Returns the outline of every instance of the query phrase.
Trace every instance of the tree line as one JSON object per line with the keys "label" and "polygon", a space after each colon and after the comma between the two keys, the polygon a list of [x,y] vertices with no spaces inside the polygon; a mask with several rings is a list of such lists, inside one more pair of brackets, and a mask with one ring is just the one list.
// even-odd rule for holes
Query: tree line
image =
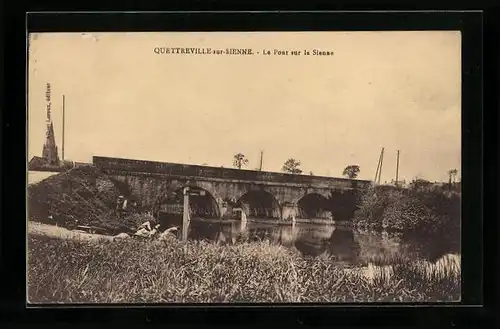
{"label": "tree line", "polygon": [[[288,158],[284,163],[281,170],[283,172],[293,174],[302,174],[303,170],[300,168],[301,162],[294,158]],[[354,165],[349,165],[344,168],[342,175],[349,179],[356,179],[360,172],[360,166],[353,164]],[[234,155],[233,167],[240,169],[247,166],[249,162],[246,156],[242,153],[238,153]],[[450,169],[448,172],[450,186],[456,182],[458,171],[457,169]],[[411,183],[419,187],[424,186],[431,185],[431,182],[423,179],[416,179]],[[312,171],[309,171],[309,174],[313,176],[314,175]]]}
{"label": "tree line", "polygon": [[[300,167],[302,162],[294,158],[288,158],[284,163],[281,170],[283,172],[293,174],[302,174],[303,170]],[[233,167],[240,169],[247,166],[249,161],[245,155],[241,153],[236,153],[233,158]],[[357,165],[348,165],[343,171],[342,175],[350,179],[355,179],[358,175],[360,171],[360,167]],[[309,171],[309,175],[314,175],[313,171]]]}

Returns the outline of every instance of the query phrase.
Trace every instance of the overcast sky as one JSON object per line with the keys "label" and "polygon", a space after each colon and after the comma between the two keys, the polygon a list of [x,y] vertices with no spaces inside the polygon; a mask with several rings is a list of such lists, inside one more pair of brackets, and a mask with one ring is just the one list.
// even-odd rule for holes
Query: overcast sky
{"label": "overcast sky", "polygon": [[[359,179],[374,179],[381,147],[385,148],[381,181],[394,179],[396,167],[396,151],[401,149],[399,178],[408,180],[418,177],[433,180],[447,180],[447,170],[461,167],[461,40],[459,32],[442,31],[438,32],[401,32],[171,33],[31,34],[29,65],[28,156],[40,156],[45,138],[45,86],[48,81],[52,86],[52,112],[57,143],[61,150],[62,132],[62,94],[66,94],[66,117],[65,158],[89,163],[94,155],[231,167],[234,154],[241,152],[249,158],[248,170],[259,167],[260,150],[264,151],[263,170],[280,171],[284,162],[292,157],[301,161],[303,170],[317,175],[340,176],[345,166],[356,163],[361,168]],[[154,47],[173,47],[250,48],[260,52],[264,49],[317,49],[335,51],[334,56],[272,56],[156,55]]]}

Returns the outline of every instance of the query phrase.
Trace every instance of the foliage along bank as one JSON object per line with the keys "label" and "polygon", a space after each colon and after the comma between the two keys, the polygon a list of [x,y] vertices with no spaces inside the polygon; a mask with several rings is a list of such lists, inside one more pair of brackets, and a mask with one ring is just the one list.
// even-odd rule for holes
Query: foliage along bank
{"label": "foliage along bank", "polygon": [[461,232],[460,228],[461,216],[461,202],[460,193],[443,188],[415,188],[403,189],[374,187],[359,197],[357,210],[354,215],[353,223],[355,227],[396,232],[401,232],[408,239],[424,240],[435,245],[439,245],[439,249],[447,249],[447,251],[459,251]]}

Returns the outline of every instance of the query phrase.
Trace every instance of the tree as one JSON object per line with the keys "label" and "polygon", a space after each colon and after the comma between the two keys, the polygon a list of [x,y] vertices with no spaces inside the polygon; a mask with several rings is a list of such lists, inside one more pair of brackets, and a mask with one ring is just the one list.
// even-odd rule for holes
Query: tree
{"label": "tree", "polygon": [[358,175],[360,171],[360,169],[358,165],[350,165],[346,167],[343,172],[343,175],[349,178],[350,179],[355,179]]}
{"label": "tree", "polygon": [[60,161],[60,163],[61,167],[62,167],[66,170],[67,170],[71,169],[75,167],[75,163],[72,161],[66,160],[62,160],[64,161]]}
{"label": "tree", "polygon": [[458,170],[456,169],[451,169],[448,171],[449,179],[449,183],[455,182],[455,179],[458,173]]}
{"label": "tree", "polygon": [[457,169],[450,169],[448,172],[449,178],[449,182],[448,187],[451,192],[452,189],[453,184],[454,186],[456,175],[457,177],[458,171]]}
{"label": "tree", "polygon": [[302,173],[302,170],[298,167],[301,165],[300,161],[290,158],[284,164],[282,168],[282,171],[287,173],[298,174]]}
{"label": "tree", "polygon": [[246,166],[248,163],[248,159],[241,153],[237,153],[239,154],[234,155],[234,160],[233,165],[239,169],[241,169],[242,166]]}
{"label": "tree", "polygon": [[314,173],[311,171],[308,173],[312,176],[314,176]]}
{"label": "tree", "polygon": [[429,187],[433,184],[429,181],[424,179],[418,178],[417,178],[412,182],[410,183],[410,187],[414,189],[424,189]]}

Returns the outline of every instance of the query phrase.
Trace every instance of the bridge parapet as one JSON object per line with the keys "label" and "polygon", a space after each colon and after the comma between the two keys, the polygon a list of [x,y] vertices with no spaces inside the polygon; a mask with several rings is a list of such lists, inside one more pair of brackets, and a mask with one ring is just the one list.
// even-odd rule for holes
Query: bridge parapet
{"label": "bridge parapet", "polygon": [[171,163],[116,158],[97,156],[93,156],[93,164],[97,167],[104,170],[115,170],[123,172],[138,173],[150,173],[167,175],[223,179],[256,182],[291,183],[312,186],[319,186],[337,188],[349,188],[362,189],[367,188],[371,185],[371,181],[345,179],[341,178],[318,176],[290,174],[225,168],[203,166]]}

